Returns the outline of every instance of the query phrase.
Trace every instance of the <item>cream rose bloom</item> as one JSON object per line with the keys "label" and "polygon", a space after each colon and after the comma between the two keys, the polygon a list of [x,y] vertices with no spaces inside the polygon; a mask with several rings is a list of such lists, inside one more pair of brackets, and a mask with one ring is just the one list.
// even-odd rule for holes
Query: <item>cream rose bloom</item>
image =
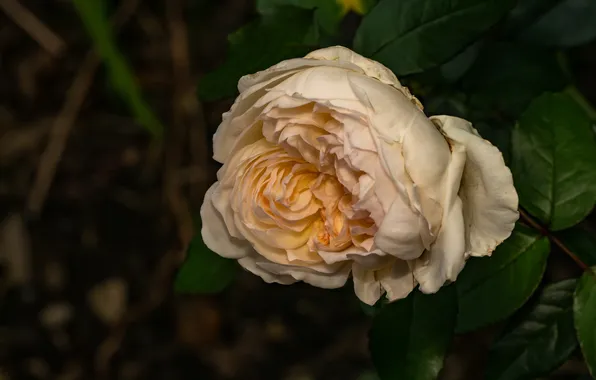
{"label": "cream rose bloom", "polygon": [[511,176],[499,150],[481,137],[468,121],[450,116],[425,117],[420,104],[386,67],[342,47],[332,47],[315,51],[303,58],[284,61],[264,71],[241,78],[238,86],[240,93],[230,111],[226,113],[214,137],[214,159],[223,164],[217,175],[218,181],[208,190],[201,210],[203,239],[208,247],[223,257],[237,259],[241,266],[269,282],[287,284],[302,281],[321,288],[339,288],[352,276],[356,295],[364,302],[372,306],[384,293],[390,301],[406,297],[418,284],[421,292],[434,293],[447,282],[456,280],[468,257],[490,255],[498,244],[510,235],[518,216],[518,199]]}

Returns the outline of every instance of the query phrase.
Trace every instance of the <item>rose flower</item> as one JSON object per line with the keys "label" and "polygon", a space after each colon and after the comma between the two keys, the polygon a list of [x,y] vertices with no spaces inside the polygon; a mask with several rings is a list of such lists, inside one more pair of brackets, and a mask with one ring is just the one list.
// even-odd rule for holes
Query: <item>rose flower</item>
{"label": "rose flower", "polygon": [[518,200],[510,171],[505,165],[501,152],[478,134],[468,121],[450,116],[425,117],[421,105],[386,67],[342,47],[332,47],[315,51],[303,58],[284,61],[266,70],[241,78],[238,86],[240,94],[214,135],[214,159],[223,164],[217,175],[218,180],[207,192],[201,210],[203,240],[209,248],[221,256],[237,260],[242,267],[269,282],[288,284],[300,281],[322,288],[342,287],[352,274],[356,296],[371,306],[384,294],[390,302],[405,297],[417,286],[424,293],[437,292],[446,282],[455,281],[469,256],[489,256],[497,246],[510,235],[518,216]]}

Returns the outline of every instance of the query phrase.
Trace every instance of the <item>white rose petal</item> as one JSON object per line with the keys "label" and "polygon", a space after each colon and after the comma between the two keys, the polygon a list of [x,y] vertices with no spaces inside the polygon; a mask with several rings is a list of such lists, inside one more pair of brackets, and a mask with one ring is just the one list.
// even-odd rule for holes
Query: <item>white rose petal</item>
{"label": "white rose petal", "polygon": [[447,116],[437,116],[431,118],[441,129],[454,145],[461,145],[465,147],[467,158],[462,180],[460,194],[463,204],[464,219],[466,226],[466,253],[473,256],[483,256],[490,255],[498,245],[510,236],[516,221],[519,217],[518,208],[518,196],[513,185],[512,173],[504,163],[502,153],[488,141],[481,138],[469,122],[459,118]]}
{"label": "white rose petal", "polygon": [[252,246],[245,240],[236,239],[230,235],[222,216],[215,208],[212,199],[212,195],[218,185],[217,183],[209,188],[205,196],[201,209],[200,215],[203,222],[201,232],[203,240],[207,247],[211,250],[226,258],[235,259],[241,258],[253,251]]}
{"label": "white rose petal", "polygon": [[367,270],[356,264],[355,264],[352,271],[354,284],[355,293],[360,300],[365,303],[372,306],[379,300],[382,294],[382,289],[374,271]]}

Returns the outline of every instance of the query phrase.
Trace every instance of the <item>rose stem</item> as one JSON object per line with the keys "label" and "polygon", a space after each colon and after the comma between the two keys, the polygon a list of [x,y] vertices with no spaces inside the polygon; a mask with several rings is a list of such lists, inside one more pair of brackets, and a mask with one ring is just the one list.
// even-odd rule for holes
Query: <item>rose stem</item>
{"label": "rose stem", "polygon": [[519,207],[519,212],[522,220],[528,224],[528,225],[537,230],[543,235],[547,237],[566,254],[584,271],[588,271],[594,275],[589,266],[587,265],[568,248],[565,244],[552,234],[553,233],[537,222],[523,209]]}

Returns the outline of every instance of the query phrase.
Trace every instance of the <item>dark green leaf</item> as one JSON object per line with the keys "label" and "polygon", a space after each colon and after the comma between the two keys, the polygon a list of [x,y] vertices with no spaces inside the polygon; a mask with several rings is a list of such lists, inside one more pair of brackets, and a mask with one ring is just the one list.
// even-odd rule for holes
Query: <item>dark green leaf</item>
{"label": "dark green leaf", "polygon": [[331,34],[336,33],[340,22],[344,15],[342,7],[338,1],[320,0],[257,0],[257,8],[258,12],[265,16],[279,14],[280,8],[295,7],[307,10],[315,10],[315,19],[324,31]]}
{"label": "dark green leaf", "polygon": [[404,75],[419,72],[445,62],[469,45],[481,34],[497,22],[514,4],[516,0],[399,0],[381,0],[377,6],[366,16],[357,32],[354,44],[355,49],[364,55],[384,63],[398,75]]}
{"label": "dark green leaf", "polygon": [[149,130],[153,135],[160,136],[163,132],[163,128],[159,121],[150,108],[143,100],[141,91],[138,85],[131,69],[123,56],[118,49],[112,31],[110,23],[107,17],[105,6],[105,2],[101,0],[74,0],[74,5],[95,45],[108,70],[112,84],[123,100],[127,102],[129,107],[139,123]]}
{"label": "dark green leaf", "polygon": [[565,78],[554,53],[538,48],[502,43],[496,43],[485,46],[478,58],[463,80],[463,88],[470,96],[472,105],[487,112],[499,111],[514,119],[518,117],[535,97],[546,91],[555,91],[562,90],[565,85]]}
{"label": "dark green leaf", "polygon": [[515,36],[522,30],[526,28],[548,12],[562,0],[519,0],[516,6],[508,14],[503,24],[502,33],[508,36]]}
{"label": "dark green leaf", "polygon": [[380,299],[373,305],[372,306],[360,301],[359,302],[362,310],[367,316],[372,317],[378,315],[387,304],[387,298],[383,297]]}
{"label": "dark green leaf", "polygon": [[591,374],[596,378],[596,273],[596,268],[592,268],[592,272],[586,272],[581,278],[575,292],[574,305],[574,311],[575,327],[583,354]]}
{"label": "dark green leaf", "polygon": [[427,295],[415,290],[406,298],[388,305],[384,307],[381,313],[374,318],[369,338],[370,349],[373,361],[382,380],[406,379],[411,380],[435,380],[443,365],[444,356],[452,338],[457,312],[457,299],[455,286],[445,286],[437,294]]}
{"label": "dark green leaf", "polygon": [[482,46],[482,40],[471,45],[462,52],[447,62],[443,64],[439,67],[442,77],[449,83],[453,83],[459,80],[472,66],[478,56]]}
{"label": "dark green leaf", "polygon": [[593,233],[584,229],[579,226],[574,227],[557,233],[556,235],[582,262],[589,266],[593,266],[596,265],[596,238]]}
{"label": "dark green leaf", "polygon": [[541,281],[545,268],[550,249],[549,241],[532,230],[521,225],[517,225],[511,237],[497,247],[491,257],[479,258],[472,258],[466,265],[456,282],[459,300],[459,310],[457,324],[457,329],[459,333],[471,331],[504,319],[512,314],[528,300]]}
{"label": "dark green leaf", "polygon": [[361,374],[358,378],[358,380],[380,380],[380,379],[376,372],[372,371],[368,371]]}
{"label": "dark green leaf", "polygon": [[573,294],[577,281],[572,279],[552,284],[544,288],[536,302],[528,312],[520,317],[520,321],[513,326],[509,326],[504,335],[497,340],[491,349],[487,366],[486,380],[517,380],[535,378],[549,373],[560,366],[573,352],[578,344],[575,334],[573,318]]}
{"label": "dark green leaf", "polygon": [[275,13],[268,14],[242,28],[229,36],[230,45],[227,59],[222,65],[202,78],[199,83],[198,94],[201,99],[209,101],[233,95],[237,92],[237,84],[240,77],[265,69],[283,60],[303,56],[316,47],[316,35],[312,11],[293,8],[284,8]]}
{"label": "dark green leaf", "polygon": [[584,44],[596,38],[596,2],[592,0],[562,0],[556,5],[542,16],[535,22],[522,31],[520,35],[521,40],[538,45],[562,47],[569,47]]}
{"label": "dark green leaf", "polygon": [[512,169],[521,204],[533,215],[549,225],[552,230],[561,230],[575,225],[590,213],[596,201],[596,143],[591,127],[591,121],[580,106],[568,94],[545,94],[533,101],[514,129],[512,139]]}
{"label": "dark green leaf", "polygon": [[468,110],[466,102],[467,101],[465,93],[451,92],[440,93],[436,92],[430,96],[424,98],[425,111],[429,116],[436,115],[449,115],[464,118],[466,118],[468,114]]}
{"label": "dark green leaf", "polygon": [[[285,7],[289,6],[312,10],[320,6],[322,0],[257,0],[256,5],[257,11],[262,14],[275,13],[281,7]],[[337,3],[336,0],[332,2]]]}
{"label": "dark green leaf", "polygon": [[194,293],[208,294],[221,292],[233,281],[238,271],[239,267],[236,260],[227,259],[220,256],[208,249],[204,243],[199,232],[192,241],[189,247],[186,260],[180,269],[175,280],[175,291],[182,293]]}

